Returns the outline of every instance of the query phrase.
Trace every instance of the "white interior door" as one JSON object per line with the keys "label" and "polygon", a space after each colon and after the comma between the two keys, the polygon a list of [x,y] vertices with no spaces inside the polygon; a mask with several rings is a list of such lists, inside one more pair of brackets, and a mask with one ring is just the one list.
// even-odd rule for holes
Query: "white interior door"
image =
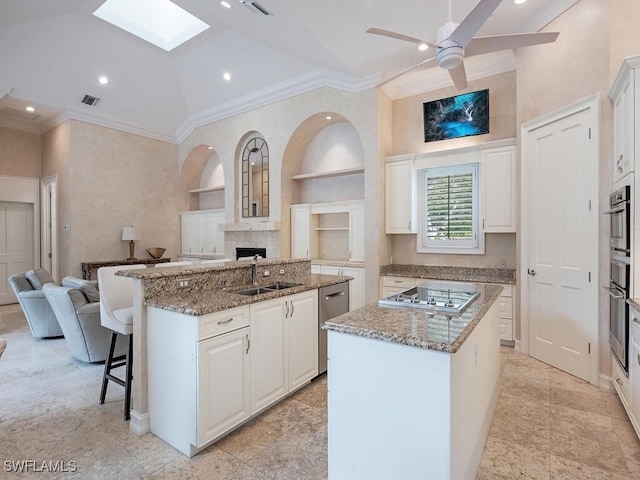
{"label": "white interior door", "polygon": [[598,332],[597,283],[597,145],[593,128],[597,117],[590,108],[583,109],[525,132],[523,151],[523,182],[526,194],[523,198],[523,245],[522,262],[523,294],[527,297],[523,303],[523,311],[528,321],[528,345],[530,355],[542,361],[592,383],[597,383],[597,336]]}
{"label": "white interior door", "polygon": [[33,205],[25,203],[0,202],[0,305],[18,303],[8,282],[8,278],[15,273],[21,273],[33,268],[34,263],[33,258]]}

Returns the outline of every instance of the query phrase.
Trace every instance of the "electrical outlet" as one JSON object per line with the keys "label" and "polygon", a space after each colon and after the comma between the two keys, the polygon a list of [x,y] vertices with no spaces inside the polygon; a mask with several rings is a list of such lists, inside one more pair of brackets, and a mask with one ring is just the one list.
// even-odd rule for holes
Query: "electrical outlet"
{"label": "electrical outlet", "polygon": [[270,276],[270,271],[268,270],[264,270],[263,277],[267,277]]}
{"label": "electrical outlet", "polygon": [[184,278],[182,279],[177,279],[176,282],[177,286],[180,288],[188,287],[189,285],[189,280]]}
{"label": "electrical outlet", "polygon": [[285,274],[285,270],[284,269],[280,269],[279,272],[280,275],[284,275]]}

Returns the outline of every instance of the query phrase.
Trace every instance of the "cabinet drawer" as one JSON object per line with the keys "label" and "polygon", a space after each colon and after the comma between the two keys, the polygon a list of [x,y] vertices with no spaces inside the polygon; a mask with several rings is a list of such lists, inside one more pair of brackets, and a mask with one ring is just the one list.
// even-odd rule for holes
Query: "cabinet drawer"
{"label": "cabinet drawer", "polygon": [[513,299],[510,297],[499,297],[498,302],[499,300],[499,304],[500,318],[503,319],[513,319]]}
{"label": "cabinet drawer", "polygon": [[612,365],[612,374],[614,386],[624,405],[626,409],[629,404],[629,380],[618,363],[615,357],[612,355],[611,359]]}
{"label": "cabinet drawer", "polygon": [[500,318],[500,339],[503,340],[514,341],[513,330],[513,321],[509,319],[504,319]]}
{"label": "cabinet drawer", "polygon": [[235,330],[249,325],[249,306],[244,306],[204,315],[198,318],[198,340],[202,340],[214,336]]}
{"label": "cabinet drawer", "polygon": [[507,284],[501,284],[499,285],[503,287],[503,290],[500,296],[503,297],[512,297],[513,295],[513,285]]}
{"label": "cabinet drawer", "polygon": [[386,287],[403,287],[403,289],[408,288],[414,287],[416,284],[414,278],[407,277],[393,276],[382,276],[382,285]]}

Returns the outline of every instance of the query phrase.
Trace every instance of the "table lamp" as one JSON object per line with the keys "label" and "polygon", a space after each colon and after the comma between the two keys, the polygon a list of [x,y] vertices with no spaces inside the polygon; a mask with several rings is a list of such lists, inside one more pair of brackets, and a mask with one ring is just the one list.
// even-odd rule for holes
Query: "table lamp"
{"label": "table lamp", "polygon": [[134,261],[138,260],[134,257],[135,241],[139,239],[139,235],[136,228],[132,226],[127,227],[123,227],[122,236],[122,241],[129,241],[129,258],[127,258],[127,261]]}

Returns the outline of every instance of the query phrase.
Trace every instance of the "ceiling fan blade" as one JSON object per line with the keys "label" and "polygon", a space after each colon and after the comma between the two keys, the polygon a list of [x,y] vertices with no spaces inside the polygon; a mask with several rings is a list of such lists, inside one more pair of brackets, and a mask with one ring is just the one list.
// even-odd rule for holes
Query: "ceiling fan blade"
{"label": "ceiling fan blade", "polygon": [[382,29],[375,27],[371,27],[366,31],[369,33],[388,37],[412,43],[419,45],[421,44],[425,44],[432,48],[437,48],[437,45],[428,41],[419,39],[414,37],[391,31]]}
{"label": "ceiling fan blade", "polygon": [[465,72],[464,61],[456,67],[448,70],[453,81],[457,89],[457,90],[461,90],[466,89],[468,85],[467,83],[466,70]]}
{"label": "ceiling fan blade", "polygon": [[503,0],[481,0],[467,16],[458,26],[449,37],[449,39],[454,41],[463,47],[465,47],[494,11],[501,2]]}
{"label": "ceiling fan blade", "polygon": [[510,49],[523,47],[554,42],[558,36],[560,32],[543,32],[539,33],[534,33],[512,34],[501,35],[482,37],[476,37],[471,40],[465,48],[465,57]]}
{"label": "ceiling fan blade", "polygon": [[425,60],[411,67],[396,74],[389,78],[388,78],[377,84],[377,87],[380,87],[405,74],[409,72],[418,68],[427,66],[431,63],[435,63],[435,56]]}

